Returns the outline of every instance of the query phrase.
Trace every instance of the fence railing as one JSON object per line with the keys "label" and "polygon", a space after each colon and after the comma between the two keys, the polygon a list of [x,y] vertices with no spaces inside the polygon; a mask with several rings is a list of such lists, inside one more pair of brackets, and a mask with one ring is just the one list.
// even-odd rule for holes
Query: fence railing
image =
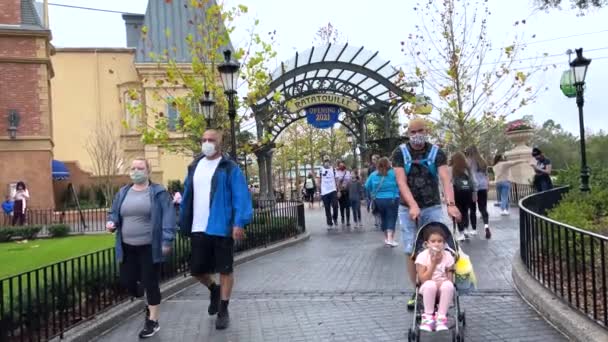
{"label": "fence railing", "polygon": [[[58,336],[63,337],[64,332],[78,324],[92,318],[111,307],[128,299],[126,292],[121,288],[119,278],[119,266],[116,261],[114,247],[63,261],[0,280],[0,341],[47,341]],[[247,227],[245,240],[236,244],[236,248],[238,252],[268,245],[268,244],[293,237],[305,231],[304,208],[302,202],[270,202],[255,210],[252,224]],[[178,235],[171,254],[163,265],[161,271],[161,280],[166,281],[180,275],[186,275],[190,265],[190,246],[189,239]]]}
{"label": "fence railing", "polygon": [[[26,224],[31,225],[41,225],[45,226],[55,224],[64,224],[69,225],[72,233],[82,233],[101,232],[105,231],[105,225],[107,217],[108,208],[87,208],[80,211],[73,209],[61,210],[34,208],[28,208],[26,211]],[[45,235],[47,231],[43,231],[40,235]]]}
{"label": "fence railing", "polygon": [[587,316],[608,330],[608,237],[583,230],[551,219],[546,216],[547,211],[555,206],[567,191],[568,187],[562,187],[529,196],[520,201],[520,251],[522,260],[531,275],[554,294],[569,305]]}

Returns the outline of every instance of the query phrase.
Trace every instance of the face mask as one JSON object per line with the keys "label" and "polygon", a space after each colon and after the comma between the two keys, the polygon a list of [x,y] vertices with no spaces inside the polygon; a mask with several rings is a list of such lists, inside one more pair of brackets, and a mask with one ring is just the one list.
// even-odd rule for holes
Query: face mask
{"label": "face mask", "polygon": [[410,140],[411,144],[419,146],[423,145],[426,143],[426,139],[427,139],[426,135],[421,133],[416,133],[410,137]]}
{"label": "face mask", "polygon": [[143,171],[140,170],[130,171],[130,177],[135,184],[142,184],[148,181],[148,177],[146,173]]}
{"label": "face mask", "polygon": [[216,153],[216,149],[215,144],[214,144],[210,142],[203,142],[201,148],[202,146],[202,153],[206,156],[214,156]]}
{"label": "face mask", "polygon": [[341,166],[338,168],[342,171],[343,171],[347,168],[345,166]]}

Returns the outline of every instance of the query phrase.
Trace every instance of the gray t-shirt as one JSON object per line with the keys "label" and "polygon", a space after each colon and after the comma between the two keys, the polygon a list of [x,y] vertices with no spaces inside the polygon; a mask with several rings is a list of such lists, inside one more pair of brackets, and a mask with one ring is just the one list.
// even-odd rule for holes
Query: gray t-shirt
{"label": "gray t-shirt", "polygon": [[151,244],[152,240],[151,207],[150,193],[148,189],[141,191],[135,191],[132,187],[128,192],[124,200],[120,209],[120,213],[122,217],[122,241],[126,244],[136,246],[146,245]]}

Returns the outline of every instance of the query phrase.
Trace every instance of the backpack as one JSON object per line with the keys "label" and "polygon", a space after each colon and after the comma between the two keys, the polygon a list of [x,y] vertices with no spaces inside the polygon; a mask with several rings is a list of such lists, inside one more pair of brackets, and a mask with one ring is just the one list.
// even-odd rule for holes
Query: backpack
{"label": "backpack", "polygon": [[437,145],[433,144],[425,159],[413,160],[410,152],[406,144],[402,144],[400,147],[403,155],[404,161],[404,166],[406,175],[410,174],[412,164],[419,164],[428,168],[432,176],[436,179],[438,178],[437,169],[435,162],[439,149]]}
{"label": "backpack", "polygon": [[473,186],[472,182],[469,177],[465,174],[466,175],[461,175],[453,177],[453,180],[452,180],[454,187],[457,192],[472,192],[473,190]]}

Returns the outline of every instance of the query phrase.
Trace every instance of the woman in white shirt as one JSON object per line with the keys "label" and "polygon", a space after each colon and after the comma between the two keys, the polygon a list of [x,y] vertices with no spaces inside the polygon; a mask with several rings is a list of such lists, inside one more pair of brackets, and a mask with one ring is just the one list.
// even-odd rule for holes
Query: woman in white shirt
{"label": "woman in white shirt", "polygon": [[29,200],[30,196],[29,192],[26,187],[25,182],[19,181],[16,186],[16,192],[13,197],[14,205],[14,211],[12,223],[14,225],[18,224],[19,225],[25,225],[26,208],[27,200]]}

